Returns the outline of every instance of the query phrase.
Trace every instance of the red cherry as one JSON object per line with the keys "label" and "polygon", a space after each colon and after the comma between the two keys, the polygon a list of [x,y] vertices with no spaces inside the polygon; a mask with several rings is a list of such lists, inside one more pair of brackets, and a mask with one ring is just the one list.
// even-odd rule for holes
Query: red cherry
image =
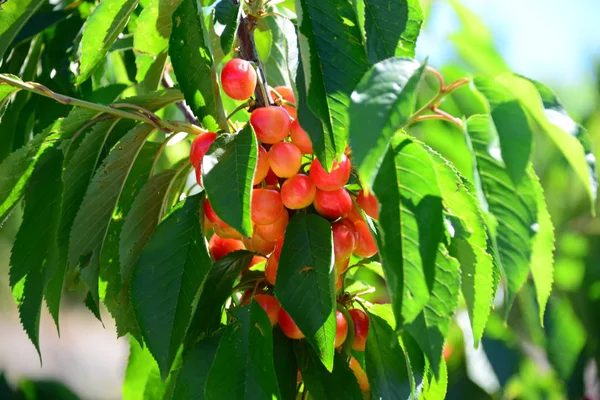
{"label": "red cherry", "polygon": [[250,117],[250,122],[254,129],[257,137],[262,143],[272,144],[280,142],[284,140],[288,136],[290,128],[290,121],[289,114],[282,107],[262,107],[254,110]]}
{"label": "red cherry", "polygon": [[342,155],[339,161],[334,161],[331,172],[327,172],[316,157],[311,164],[310,172],[310,176],[317,188],[326,191],[332,191],[341,188],[348,182],[351,171],[351,161],[344,155]]}
{"label": "red cherry", "polygon": [[281,252],[283,244],[284,238],[283,234],[276,242],[275,244],[275,248],[273,254],[278,260],[280,257]]}
{"label": "red cherry", "polygon": [[338,292],[342,289],[343,283],[343,279],[341,275],[339,275],[337,276],[336,285],[336,292]]}
{"label": "red cherry", "polygon": [[259,145],[258,147],[258,151],[257,164],[254,178],[253,185],[256,185],[260,183],[265,179],[269,172],[269,164],[267,151],[265,150],[263,146]]}
{"label": "red cherry", "polygon": [[279,314],[279,325],[283,333],[287,336],[292,339],[301,339],[305,337],[296,324],[287,312],[281,307]]}
{"label": "red cherry", "polygon": [[342,221],[336,222],[332,224],[333,240],[335,259],[336,263],[342,261],[350,257],[356,246],[356,232],[351,221],[343,220]]}
{"label": "red cherry", "polygon": [[227,226],[223,227],[215,224],[213,226],[215,233],[215,234],[224,239],[233,239],[240,240],[242,239],[242,235],[236,230],[230,226]]}
{"label": "red cherry", "polygon": [[333,191],[325,191],[317,189],[314,201],[315,208],[320,215],[328,219],[334,220],[338,218],[343,217],[350,213],[352,209],[352,200],[348,192],[344,187]]}
{"label": "red cherry", "polygon": [[338,348],[344,343],[347,337],[348,329],[348,323],[343,313],[337,310],[336,311],[336,333],[335,338],[334,347]]}
{"label": "red cherry", "polygon": [[242,295],[240,299],[240,305],[243,306],[249,305],[252,297],[253,291],[253,289],[247,289]]}
{"label": "red cherry", "polygon": [[313,154],[313,149],[312,142],[307,132],[303,130],[298,121],[299,120],[295,120],[291,123],[290,130],[290,135],[292,143],[296,145],[300,150],[304,154]]}
{"label": "red cherry", "polygon": [[277,188],[279,184],[279,179],[275,173],[269,168],[269,170],[265,180],[267,187],[272,188]]}
{"label": "red cherry", "polygon": [[251,97],[256,87],[257,77],[256,73],[253,67],[248,61],[238,58],[234,58],[226,63],[221,73],[221,81],[224,92],[230,97],[236,100],[245,100]]}
{"label": "red cherry", "polygon": [[275,243],[267,241],[258,235],[255,230],[252,238],[243,238],[242,240],[247,249],[250,251],[265,255],[272,253],[274,249]]}
{"label": "red cherry", "polygon": [[217,235],[213,235],[209,242],[209,249],[212,256],[216,262],[229,253],[238,250],[244,250],[244,245],[241,241],[233,239],[225,239],[221,238]]}
{"label": "red cherry", "polygon": [[281,216],[275,223],[268,225],[261,225],[257,224],[254,228],[257,234],[263,239],[270,242],[275,242],[285,231],[289,222],[289,216],[288,212],[284,210]]}
{"label": "red cherry", "polygon": [[346,259],[335,262],[336,272],[337,275],[341,275],[342,274],[348,269],[350,261],[350,258],[346,258]]}
{"label": "red cherry", "polygon": [[353,204],[352,210],[351,211],[348,215],[347,217],[351,222],[355,223],[358,221],[363,221],[364,223],[364,218],[356,204]]}
{"label": "red cherry", "polygon": [[279,263],[278,257],[275,257],[273,253],[268,259],[265,268],[265,275],[267,282],[271,284],[271,285],[275,285],[278,267],[278,263]]}
{"label": "red cherry", "polygon": [[218,217],[211,205],[208,199],[205,200],[204,208],[204,212],[206,217],[212,224],[223,228],[227,228],[228,224],[226,223]]}
{"label": "red cherry", "polygon": [[376,197],[372,193],[366,194],[363,188],[359,193],[356,199],[357,204],[363,209],[365,213],[375,220],[379,220],[379,203]]}
{"label": "red cherry", "polygon": [[355,224],[356,230],[358,233],[359,237],[356,248],[354,252],[355,255],[362,258],[368,258],[376,254],[378,250],[374,239],[367,224],[363,221],[356,221]]}
{"label": "red cherry", "polygon": [[268,153],[268,159],[269,165],[273,171],[278,177],[287,178],[296,174],[300,168],[302,163],[302,154],[298,148],[294,144],[286,142],[280,142],[271,146],[271,147]]}
{"label": "red cherry", "polygon": [[256,224],[269,225],[275,223],[281,216],[284,211],[284,207],[281,198],[280,194],[278,191],[270,189],[254,189],[252,195],[252,201],[251,218]]}
{"label": "red cherry", "polygon": [[284,182],[281,188],[281,198],[284,205],[289,209],[300,209],[308,207],[314,200],[316,193],[316,187],[312,181],[307,175],[302,174],[298,174],[291,177]]}
{"label": "red cherry", "polygon": [[199,134],[195,137],[192,143],[190,153],[190,161],[194,168],[198,168],[201,164],[202,159],[207,152],[214,141],[216,140],[217,134],[213,132],[208,132]]}
{"label": "red cherry", "polygon": [[[278,86],[273,88],[282,96],[284,100],[293,104],[296,104],[295,96],[292,88],[285,86]],[[288,105],[283,105],[283,106],[292,118],[297,119],[297,112],[296,108]]]}
{"label": "red cherry", "polygon": [[195,167],[195,172],[196,180],[197,184],[201,187],[203,187],[201,169],[201,165],[198,165],[198,167]]}
{"label": "red cherry", "polygon": [[363,393],[369,392],[370,388],[367,375],[363,369],[358,361],[352,356],[349,365],[355,376],[359,384],[360,388]]}
{"label": "red cherry", "polygon": [[355,331],[355,338],[353,343],[352,348],[357,351],[364,351],[368,335],[369,327],[369,318],[367,314],[362,310],[358,309],[350,309],[349,313],[352,319]]}
{"label": "red cherry", "polygon": [[281,307],[278,301],[274,296],[263,294],[257,294],[254,298],[261,306],[264,309],[268,316],[272,326],[275,326],[277,323],[279,318],[279,314]]}
{"label": "red cherry", "polygon": [[249,269],[258,264],[262,262],[266,262],[267,261],[266,257],[255,255],[254,255],[249,264],[242,273],[242,275],[246,273]]}

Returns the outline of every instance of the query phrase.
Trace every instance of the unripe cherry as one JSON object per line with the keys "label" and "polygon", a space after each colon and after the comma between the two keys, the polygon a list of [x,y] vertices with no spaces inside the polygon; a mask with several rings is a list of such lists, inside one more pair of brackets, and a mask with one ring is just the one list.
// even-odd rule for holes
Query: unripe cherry
{"label": "unripe cherry", "polygon": [[248,61],[238,58],[234,58],[226,63],[221,73],[221,81],[224,92],[230,97],[236,100],[245,100],[251,97],[255,89],[257,81],[257,75],[253,67]]}
{"label": "unripe cherry", "polygon": [[257,164],[255,174],[253,181],[253,185],[256,185],[262,182],[266,177],[269,171],[269,164],[267,151],[265,150],[263,146],[259,145],[258,147],[258,151]]}
{"label": "unripe cherry", "polygon": [[334,346],[336,348],[340,347],[345,341],[347,337],[348,331],[348,322],[345,317],[343,313],[336,309],[336,330]]}
{"label": "unripe cherry", "polygon": [[257,294],[254,298],[261,306],[264,309],[268,316],[272,326],[275,326],[277,323],[279,318],[279,314],[281,307],[278,301],[274,296],[263,294]]}
{"label": "unripe cherry", "polygon": [[[296,104],[295,96],[292,88],[285,86],[278,86],[274,88],[283,98],[283,99],[292,104]],[[297,112],[296,108],[285,104],[283,106],[292,118],[297,119]]]}
{"label": "unripe cherry", "polygon": [[268,153],[268,159],[269,165],[275,174],[279,177],[284,178],[288,178],[296,174],[300,168],[302,163],[302,154],[298,148],[294,144],[286,142],[280,142],[271,146]]}
{"label": "unripe cherry", "polygon": [[250,117],[250,122],[255,131],[257,137],[262,143],[273,144],[283,141],[288,136],[290,129],[290,117],[286,110],[280,107],[269,106],[271,107],[261,107],[254,110]]}
{"label": "unripe cherry", "polygon": [[363,393],[369,392],[370,388],[369,381],[368,383],[368,378],[365,372],[358,361],[352,356],[349,365],[355,376],[358,382],[360,388]]}
{"label": "unripe cherry", "polygon": [[271,285],[275,285],[278,267],[279,259],[272,254],[267,260],[267,262],[265,268],[265,275],[267,282],[271,284]]}
{"label": "unripe cherry", "polygon": [[254,228],[256,233],[263,239],[270,242],[275,242],[285,231],[289,222],[289,216],[288,211],[284,210],[280,218],[275,222],[273,224],[265,225],[256,224]]}
{"label": "unripe cherry", "polygon": [[378,250],[375,241],[367,224],[363,220],[355,222],[356,231],[358,232],[359,238],[354,253],[357,256],[363,258],[368,258],[376,254]]}
{"label": "unripe cherry", "polygon": [[300,125],[297,119],[291,123],[290,130],[290,135],[292,143],[296,145],[300,150],[304,154],[313,154],[313,149],[312,142],[308,134],[303,129]]}
{"label": "unripe cherry", "polygon": [[353,350],[360,351],[364,351],[365,349],[369,328],[369,318],[367,314],[362,310],[358,309],[350,309],[349,313],[352,319],[355,331],[355,338],[352,346]]}
{"label": "unripe cherry", "polygon": [[280,192],[270,189],[254,189],[252,195],[252,202],[251,215],[252,221],[256,223],[256,224],[267,225],[275,223],[281,216],[284,211],[284,206],[281,200]]}
{"label": "unripe cherry", "polygon": [[267,255],[273,252],[275,243],[271,242],[265,240],[257,234],[256,230],[251,238],[242,238],[243,243],[249,251],[255,252],[260,254]]}
{"label": "unripe cherry", "polygon": [[351,212],[353,203],[348,191],[344,188],[341,188],[333,191],[325,191],[317,189],[314,201],[315,208],[320,215],[328,219],[333,220],[345,216]]}
{"label": "unripe cherry", "polygon": [[356,199],[357,204],[362,208],[367,215],[376,220],[380,219],[379,218],[379,203],[376,197],[371,193],[367,194],[363,188],[359,193]]}
{"label": "unripe cherry", "polygon": [[331,172],[327,172],[317,158],[314,159],[311,165],[310,172],[310,176],[317,188],[326,191],[331,191],[336,190],[344,186],[348,182],[351,171],[351,161],[344,155],[342,155],[339,161],[334,161]]}
{"label": "unripe cherry", "polygon": [[292,339],[301,339],[305,337],[305,336],[300,330],[289,314],[281,307],[279,314],[279,324],[280,328],[284,334],[288,337]]}
{"label": "unripe cherry", "polygon": [[244,250],[244,245],[241,241],[233,239],[225,239],[221,238],[217,235],[213,235],[209,242],[209,249],[212,256],[215,261],[219,260],[229,253],[238,250]]}
{"label": "unripe cherry", "polygon": [[281,188],[281,198],[284,205],[289,209],[300,209],[308,207],[309,205],[313,203],[316,193],[316,187],[311,179],[306,175],[302,174],[298,174],[291,177],[284,182]]}
{"label": "unripe cherry", "polygon": [[207,152],[214,141],[216,140],[217,134],[213,132],[208,132],[199,134],[195,137],[192,143],[190,151],[190,161],[194,168],[198,169],[201,164],[202,159]]}
{"label": "unripe cherry", "polygon": [[344,260],[350,257],[356,246],[356,231],[352,222],[346,219],[332,224],[333,241],[335,260],[336,263]]}

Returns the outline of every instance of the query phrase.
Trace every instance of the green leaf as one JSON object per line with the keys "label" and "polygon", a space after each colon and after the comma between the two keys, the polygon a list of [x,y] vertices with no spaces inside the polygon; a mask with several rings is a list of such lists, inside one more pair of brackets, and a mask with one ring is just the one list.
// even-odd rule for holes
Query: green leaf
{"label": "green leaf", "polygon": [[[0,82],[0,122],[1,120],[5,106],[8,102],[10,100],[10,96],[19,90],[19,89],[5,83]],[[7,73],[7,76],[13,79],[20,80],[18,77]]]}
{"label": "green leaf", "polygon": [[359,400],[363,398],[357,380],[349,366],[348,361],[344,355],[336,353],[334,359],[334,366],[332,370],[326,369],[321,362],[319,357],[306,343],[300,342],[295,342],[294,348],[298,363],[299,368],[306,387],[312,398],[319,399]]}
{"label": "green leaf", "polygon": [[95,303],[99,305],[98,284],[99,262],[102,249],[113,213],[133,164],[147,138],[154,129],[153,125],[143,124],[136,127],[124,136],[114,147],[94,176],[86,191],[86,194],[74,220],[69,241],[68,263],[72,268],[79,264],[82,278],[88,287]]}
{"label": "green leaf", "polygon": [[365,25],[367,52],[370,62],[375,63],[394,56],[414,57],[417,39],[424,20],[424,16],[419,0],[403,0],[399,1],[387,0],[364,0]]}
{"label": "green leaf", "polygon": [[123,396],[123,400],[156,400],[160,399],[150,394],[164,392],[166,384],[161,380],[159,370],[147,347],[143,348],[136,340],[130,338],[130,351],[122,389]]}
{"label": "green leaf", "polygon": [[349,132],[350,143],[353,150],[353,163],[357,166],[360,179],[365,187],[370,188],[373,182],[394,134],[406,123],[415,110],[416,102],[416,90],[426,67],[413,60],[401,58],[390,58],[375,65],[365,74],[352,94],[349,112],[350,117]]}
{"label": "green leaf", "polygon": [[298,369],[296,359],[294,352],[294,341],[286,336],[279,327],[273,328],[273,355],[278,384],[282,399],[295,398],[297,390],[297,373]]}
{"label": "green leaf", "polygon": [[92,74],[96,67],[104,60],[107,53],[125,27],[131,14],[138,4],[138,0],[102,0],[87,19],[84,25],[82,37],[79,51],[81,55],[80,58],[79,75],[76,80],[76,84],[81,84],[87,80]]}
{"label": "green leaf", "polygon": [[208,399],[217,399],[232,398],[236,399],[257,398],[280,398],[273,359],[273,346],[272,327],[266,313],[257,302],[252,301],[249,307],[238,308],[232,311],[234,321],[225,328],[212,366],[207,379],[205,393]]}
{"label": "green leaf", "polygon": [[403,134],[395,138],[385,155],[374,184],[374,191],[380,203],[380,224],[379,247],[383,267],[390,293],[392,307],[399,325],[413,321],[426,305],[434,282],[436,267],[437,249],[444,236],[441,193],[438,184],[434,163],[427,151],[420,145]]}
{"label": "green leaf", "polygon": [[211,264],[200,224],[202,195],[195,195],[180,203],[158,226],[143,250],[133,270],[130,294],[134,312],[140,326],[144,340],[159,365],[163,379],[167,375],[188,328],[196,301],[198,292],[207,274]]}
{"label": "green leaf", "polygon": [[251,197],[254,173],[256,166],[258,154],[258,147],[257,140],[251,125],[247,124],[238,134],[225,134],[219,135],[203,159],[202,164],[203,181],[207,195],[216,214],[229,225],[246,237],[252,237],[251,204]]}
{"label": "green leaf", "polygon": [[142,83],[145,79],[149,77],[149,73],[155,68],[160,69],[159,77],[161,75],[166,58],[172,29],[172,16],[174,11],[180,4],[182,0],[150,0],[141,12],[137,22],[137,28],[133,36],[133,50],[136,56],[136,79],[138,83]]}
{"label": "green leaf", "polygon": [[283,245],[280,256],[275,293],[282,306],[289,314],[310,343],[329,372],[333,369],[334,342],[336,326],[335,317],[335,283],[331,226],[329,222],[315,214],[296,214],[291,220],[287,228]]}
{"label": "green leaf", "polygon": [[217,335],[201,340],[183,354],[183,363],[180,371],[177,377],[173,400],[201,400],[205,399],[205,387],[208,376],[216,354],[220,339],[220,335]]}
{"label": "green leaf", "polygon": [[[294,50],[296,51],[295,57],[297,57],[297,40],[295,34],[295,29],[293,23],[286,18],[274,17],[262,19],[271,33],[273,41],[270,53],[268,58],[264,63],[265,70],[268,71],[268,81],[271,86],[284,86],[295,87],[292,83],[292,76],[288,65]],[[277,7],[271,7],[272,11],[278,11]]]}
{"label": "green leaf", "polygon": [[437,400],[446,398],[448,386],[448,374],[446,362],[442,359],[439,366],[439,370],[436,379],[436,374],[431,369],[427,359],[426,362],[423,384],[423,388],[421,394],[421,398],[425,400]]}
{"label": "green leaf", "polygon": [[222,31],[220,35],[220,45],[224,54],[227,54],[231,51],[237,31],[242,10],[241,3],[228,0],[219,0],[215,7],[215,29],[218,31]]}
{"label": "green leaf", "polygon": [[241,274],[248,266],[252,260],[253,254],[246,251],[236,251],[228,254],[213,265],[209,272],[204,285],[189,332],[192,339],[205,335],[218,329],[221,323],[221,318],[224,305],[226,301],[231,295],[234,284]]}
{"label": "green leaf", "polygon": [[470,118],[467,122],[467,131],[475,153],[477,171],[489,211],[495,218],[497,226],[492,234],[498,249],[499,261],[507,283],[506,302],[507,300],[506,314],[508,312],[516,294],[527,280],[532,253],[532,243],[536,233],[534,228],[537,223],[537,197],[533,171],[530,165],[527,170],[527,174],[518,185],[514,184],[510,178],[505,166],[498,157],[498,149],[494,144],[493,126],[488,116],[477,115]]}
{"label": "green leaf", "polygon": [[202,10],[198,8],[196,0],[183,0],[173,15],[173,31],[170,38],[169,53],[175,74],[185,96],[186,101],[205,128],[214,131],[219,129],[228,130],[221,101],[220,93],[217,83],[216,70],[206,36]]}
{"label": "green leaf", "polygon": [[[348,108],[350,104],[350,95],[366,71],[369,65],[354,11],[350,2],[333,0],[296,0],[296,11],[298,15],[298,31],[300,54],[305,81],[305,92],[300,92],[300,97],[305,97],[309,109],[322,122],[324,133],[323,142],[313,141],[315,151],[321,162],[329,169],[336,157],[340,156],[345,150],[347,143]],[[304,115],[300,114],[300,123],[304,128]]]}
{"label": "green leaf", "polygon": [[23,293],[19,306],[20,319],[27,334],[41,357],[39,346],[39,328],[41,308],[47,279],[56,270],[58,262],[57,239],[59,213],[61,202],[62,187],[61,174],[63,158],[61,150],[51,149],[42,156],[32,175],[27,187],[25,197],[25,208],[22,223],[16,237],[11,254],[10,284],[13,290],[17,282],[25,278]]}
{"label": "green leaf", "polygon": [[498,79],[481,76],[475,76],[474,83],[477,88],[487,99],[490,105],[491,116],[499,138],[501,155],[509,175],[514,184],[518,185],[525,176],[531,153],[533,133],[527,114],[516,95],[512,92],[508,86]]}
{"label": "green leaf", "polygon": [[408,370],[406,357],[401,347],[394,329],[382,318],[373,314],[369,314],[370,323],[365,352],[366,372],[368,376],[371,390],[374,398],[386,399],[399,398],[409,399],[411,395],[411,378]]}
{"label": "green leaf", "polygon": [[476,198],[476,190],[472,183],[465,179],[450,163],[435,152],[430,151],[430,155],[435,163],[435,168],[445,207],[450,214],[459,218],[466,228],[464,232],[457,230],[453,239],[453,244],[457,249],[455,256],[461,264],[461,286],[471,321],[475,346],[477,346],[483,334],[490,310],[495,291],[494,282],[495,267],[492,256],[488,252],[488,241],[487,228],[483,213]]}
{"label": "green leaf", "polygon": [[41,0],[21,0],[19,1],[10,1],[2,6],[0,22],[0,60],[4,57],[6,51],[22,28],[32,16],[45,1]]}

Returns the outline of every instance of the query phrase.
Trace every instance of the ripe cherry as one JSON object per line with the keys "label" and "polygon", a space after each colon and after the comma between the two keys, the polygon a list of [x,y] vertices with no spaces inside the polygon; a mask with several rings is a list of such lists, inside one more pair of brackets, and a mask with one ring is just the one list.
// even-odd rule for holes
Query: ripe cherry
{"label": "ripe cherry", "polygon": [[355,331],[355,338],[352,346],[353,350],[360,351],[364,351],[365,349],[369,328],[369,318],[367,314],[362,310],[358,309],[350,309],[349,313],[352,319]]}
{"label": "ripe cherry", "polygon": [[367,194],[363,188],[359,193],[356,199],[357,204],[362,208],[367,215],[376,220],[380,219],[379,218],[379,203],[376,197],[371,193]]}
{"label": "ripe cherry", "polygon": [[301,339],[305,337],[305,336],[300,330],[296,324],[287,312],[281,307],[279,314],[279,325],[283,333],[287,336],[292,339]]}
{"label": "ripe cherry", "polygon": [[249,251],[255,252],[260,254],[267,255],[273,252],[276,243],[270,242],[265,240],[257,234],[256,230],[251,238],[242,238],[243,243]]}
{"label": "ripe cherry", "polygon": [[246,268],[242,273],[242,275],[246,273],[249,269],[258,264],[264,262],[265,262],[266,265],[267,258],[262,256],[254,255],[249,264]]}
{"label": "ripe cherry", "polygon": [[341,275],[339,275],[337,276],[336,285],[336,292],[338,292],[342,289],[343,283],[343,279]]}
{"label": "ripe cherry", "polygon": [[[273,88],[282,96],[284,100],[295,105],[296,103],[295,96],[292,88],[285,86],[278,86]],[[296,108],[285,104],[283,106],[292,118],[297,119],[297,112]]]}
{"label": "ripe cherry", "polygon": [[347,214],[351,212],[353,203],[349,194],[345,188],[341,188],[333,191],[325,191],[317,189],[314,201],[315,208],[320,215],[328,219],[334,220],[338,218],[346,216]]}
{"label": "ripe cherry", "polygon": [[236,100],[245,100],[251,97],[256,87],[257,77],[256,73],[253,67],[248,61],[238,58],[234,58],[226,63],[221,73],[221,81],[224,92],[230,97]]}
{"label": "ripe cherry", "polygon": [[275,248],[273,254],[278,260],[280,257],[281,252],[283,245],[284,237],[283,235],[276,241],[275,246]]}
{"label": "ripe cherry", "polygon": [[281,307],[278,301],[274,296],[263,294],[257,294],[254,298],[261,306],[264,309],[268,316],[272,326],[276,325],[279,319],[279,314]]}
{"label": "ripe cherry", "polygon": [[229,253],[238,250],[244,250],[244,245],[241,241],[233,239],[225,239],[221,238],[217,235],[213,235],[209,242],[209,249],[212,256],[215,261],[219,260]]}
{"label": "ripe cherry", "polygon": [[266,177],[269,171],[269,164],[267,151],[265,150],[263,146],[259,145],[258,148],[258,157],[256,169],[255,174],[253,181],[253,185],[256,185],[262,182]]}
{"label": "ripe cherry", "polygon": [[275,173],[269,168],[268,174],[267,175],[265,179],[265,183],[266,183],[268,188],[277,188],[279,185],[279,179]]}
{"label": "ripe cherry", "polygon": [[358,361],[352,356],[349,365],[355,376],[357,380],[361,390],[364,393],[369,392],[370,388],[367,375],[363,369]]}
{"label": "ripe cherry", "polygon": [[291,124],[290,129],[290,133],[291,141],[300,149],[303,154],[313,154],[313,149],[312,142],[308,134],[303,129],[300,125],[298,120],[294,120]]}
{"label": "ripe cherry", "polygon": [[206,199],[204,205],[204,212],[206,217],[213,225],[218,226],[223,228],[227,228],[228,224],[226,223],[218,217],[211,205],[211,204],[208,199]]}
{"label": "ripe cherry", "polygon": [[257,137],[262,143],[273,144],[283,141],[288,135],[290,128],[290,118],[288,113],[282,107],[262,107],[254,110],[250,117],[250,122],[254,129]]}
{"label": "ripe cherry", "polygon": [[285,231],[289,222],[289,216],[288,212],[284,210],[280,218],[275,222],[273,224],[265,225],[256,224],[254,228],[257,234],[263,239],[270,242],[275,242]]}
{"label": "ripe cherry", "polygon": [[307,175],[302,174],[298,174],[291,177],[284,182],[281,188],[281,198],[284,205],[289,209],[300,209],[308,207],[309,205],[313,203],[316,193],[316,187],[312,181]]}
{"label": "ripe cherry", "polygon": [[354,203],[351,212],[348,214],[347,218],[354,223],[358,221],[363,221],[364,223],[364,219],[363,216],[358,207],[358,206]]}
{"label": "ripe cherry", "polygon": [[280,142],[271,146],[268,153],[268,161],[271,168],[278,177],[287,178],[296,174],[300,168],[302,163],[302,154],[298,148],[294,144],[286,142]]}
{"label": "ripe cherry", "polygon": [[343,274],[348,268],[349,267],[350,259],[351,258],[346,258],[346,259],[338,261],[335,262],[336,274],[339,275]]}
{"label": "ripe cherry", "polygon": [[368,258],[376,254],[378,249],[374,239],[367,224],[363,221],[358,221],[354,223],[359,236],[356,248],[354,251],[355,255],[362,258]]}
{"label": "ripe cherry", "polygon": [[339,161],[334,161],[331,172],[327,172],[317,158],[314,159],[311,165],[310,172],[310,176],[317,188],[326,191],[331,191],[336,190],[344,186],[348,182],[351,171],[351,161],[344,155],[342,155]]}
{"label": "ripe cherry", "polygon": [[242,235],[236,230],[230,226],[226,226],[224,227],[215,224],[213,226],[215,233],[215,234],[224,239],[233,239],[240,240],[242,239]]}
{"label": "ripe cherry", "polygon": [[354,225],[351,221],[344,219],[344,220],[336,222],[332,224],[333,241],[335,260],[336,263],[344,260],[350,257],[356,246],[356,233]]}
{"label": "ripe cherry", "polygon": [[279,260],[273,253],[267,260],[267,262],[265,268],[265,275],[267,282],[271,284],[271,285],[275,285],[278,267]]}
{"label": "ripe cherry", "polygon": [[334,347],[338,348],[344,343],[347,337],[348,331],[348,322],[345,317],[343,313],[336,309],[336,333],[335,338]]}
{"label": "ripe cherry", "polygon": [[252,204],[251,215],[252,221],[258,224],[267,225],[275,223],[281,216],[284,211],[284,207],[281,198],[280,194],[278,191],[270,189],[254,189],[252,195]]}
{"label": "ripe cherry", "polygon": [[201,164],[202,159],[207,152],[214,141],[216,140],[217,134],[213,132],[208,132],[199,134],[195,137],[192,143],[190,153],[190,161],[194,168],[198,169]]}

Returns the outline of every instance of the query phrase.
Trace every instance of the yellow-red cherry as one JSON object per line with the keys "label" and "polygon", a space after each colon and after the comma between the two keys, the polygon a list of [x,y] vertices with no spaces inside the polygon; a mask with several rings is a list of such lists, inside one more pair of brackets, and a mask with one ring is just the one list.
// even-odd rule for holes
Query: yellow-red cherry
{"label": "yellow-red cherry", "polygon": [[239,58],[234,58],[226,63],[221,73],[221,82],[223,90],[228,96],[236,100],[246,100],[251,97],[255,89],[257,81],[257,75],[255,70],[250,62]]}
{"label": "yellow-red cherry", "polygon": [[331,191],[336,190],[344,186],[348,182],[351,171],[351,163],[346,155],[342,155],[339,160],[333,162],[331,171],[327,172],[317,158],[314,159],[311,165],[310,172],[310,176],[317,188],[326,191]]}
{"label": "yellow-red cherry", "polygon": [[286,110],[280,107],[271,106],[269,107],[261,107],[256,109],[251,113],[250,122],[255,131],[258,140],[264,143],[273,144],[283,141],[288,136],[290,129],[290,117]]}
{"label": "yellow-red cherry", "polygon": [[281,198],[284,205],[289,209],[300,209],[308,207],[309,205],[313,203],[316,193],[316,187],[311,179],[307,175],[301,174],[297,174],[286,180],[281,187]]}
{"label": "yellow-red cherry", "polygon": [[317,189],[314,201],[314,207],[320,215],[328,219],[333,220],[346,216],[351,212],[353,203],[348,191],[344,187],[331,191],[325,191]]}

